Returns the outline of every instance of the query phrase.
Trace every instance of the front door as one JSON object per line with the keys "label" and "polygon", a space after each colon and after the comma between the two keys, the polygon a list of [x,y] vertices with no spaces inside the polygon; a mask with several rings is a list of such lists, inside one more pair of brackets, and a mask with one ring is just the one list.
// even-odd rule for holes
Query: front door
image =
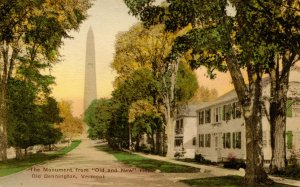
{"label": "front door", "polygon": [[217,161],[220,161],[222,157],[221,156],[221,150],[220,141],[221,137],[220,136],[222,135],[218,134],[215,136],[215,146],[217,157]]}

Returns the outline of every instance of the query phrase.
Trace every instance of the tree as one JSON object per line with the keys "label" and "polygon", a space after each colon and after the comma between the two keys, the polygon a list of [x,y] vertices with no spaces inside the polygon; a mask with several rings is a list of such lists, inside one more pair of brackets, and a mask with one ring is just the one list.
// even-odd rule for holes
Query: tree
{"label": "tree", "polygon": [[[245,23],[248,17],[252,12],[242,8],[248,5],[242,1],[231,1],[237,10],[235,19],[227,14],[227,1],[192,1],[172,0],[168,1],[168,6],[155,6],[151,0],[146,1],[134,0],[125,0],[133,15],[137,16],[148,25],[163,22],[168,30],[175,32],[191,24],[194,28],[183,36],[178,38],[173,48],[173,52],[171,58],[176,59],[184,52],[191,51],[192,56],[191,65],[195,68],[201,65],[205,65],[208,69],[212,70],[216,69],[223,70],[228,69],[230,74],[240,103],[242,107],[246,130],[246,145],[247,165],[245,179],[248,184],[255,185],[261,183],[265,183],[269,181],[266,173],[263,168],[262,138],[261,115],[262,111],[261,100],[262,91],[261,80],[267,63],[267,59],[261,60],[259,57],[268,55],[265,53],[259,53],[263,47],[263,43],[248,42],[249,35],[245,32],[248,28]],[[241,69],[246,69],[248,81],[247,83],[241,72]]]}
{"label": "tree", "polygon": [[8,136],[9,144],[15,147],[17,151],[17,159],[22,159],[23,157],[21,149],[25,149],[25,157],[27,154],[27,149],[28,147],[40,144],[45,145],[50,145],[55,143],[61,139],[61,133],[58,129],[54,128],[54,123],[57,123],[61,121],[56,100],[50,97],[42,99],[39,96],[42,94],[39,90],[39,85],[34,84],[33,82],[15,79],[10,79],[9,84],[9,88],[8,117]]}
{"label": "tree", "polygon": [[[146,134],[151,143],[152,147],[152,153],[160,154],[164,154],[161,151],[161,133],[163,128],[162,125],[162,118],[161,113],[163,112],[159,111],[149,100],[142,99],[144,100],[138,100],[130,105],[129,110],[128,118],[130,125],[131,128],[132,126],[132,131],[130,134],[136,142],[136,147],[135,145],[136,150],[139,150],[139,146],[140,140],[142,137],[142,135]],[[156,135],[156,140],[155,138]]]}
{"label": "tree", "polygon": [[89,138],[94,139],[107,139],[107,130],[109,126],[112,119],[112,103],[111,99],[107,99],[101,98],[103,99],[94,100],[84,113],[84,121],[89,127],[88,131],[89,135],[88,134]]}
{"label": "tree", "polygon": [[[156,80],[151,71],[147,68],[141,68],[136,70],[132,73],[130,77],[120,83],[118,87],[114,90],[113,95],[113,100],[116,102],[122,103],[128,115],[125,119],[128,119],[127,123],[128,127],[129,145],[130,145],[129,149],[132,150],[133,145],[132,138],[132,127],[138,123],[134,123],[136,114],[136,113],[132,111],[140,112],[139,115],[140,116],[147,113],[146,108],[151,108],[157,111],[160,110],[161,106],[158,102],[160,96],[161,86],[160,82]],[[142,101],[146,109],[138,111],[134,110],[136,105]],[[160,145],[162,143],[157,143],[157,147],[153,146],[153,152],[161,152],[158,150],[161,150]],[[161,132],[156,131],[158,136],[157,142],[161,142],[161,140],[158,140],[160,136]],[[163,112],[160,112],[160,115],[157,114],[160,119]],[[134,129],[139,129],[138,127]],[[135,85],[139,85],[138,87]]]}
{"label": "tree", "polygon": [[68,139],[69,139],[71,142],[73,138],[79,135],[83,132],[83,128],[84,129],[82,120],[78,118],[73,116],[72,112],[71,103],[67,101],[62,100],[62,101],[58,103],[59,110],[59,114],[62,119],[63,119],[62,122],[61,122],[56,125],[58,129],[62,132],[63,136],[63,138]]}
{"label": "tree", "polygon": [[79,28],[80,23],[86,18],[87,10],[90,6],[90,0],[79,1],[75,0],[68,1],[64,0],[60,1],[48,0],[39,1],[33,0],[26,0],[22,1],[14,0],[5,0],[0,2],[0,49],[1,53],[0,58],[0,65],[1,69],[0,76],[0,135],[0,156],[2,160],[6,160],[7,156],[6,152],[7,146],[7,108],[8,86],[9,80],[15,76],[15,69],[18,65],[22,66],[25,62],[40,62],[37,64],[49,67],[56,62],[59,56],[58,48],[62,45],[62,39],[70,37],[68,34],[69,31]]}
{"label": "tree", "polygon": [[218,93],[216,89],[213,89],[211,90],[203,86],[200,86],[197,90],[195,94],[188,102],[192,104],[206,102],[210,101],[214,101],[218,97]]}
{"label": "tree", "polygon": [[38,126],[39,128],[38,127],[39,132],[37,133],[41,134],[41,139],[37,141],[38,143],[49,147],[49,149],[47,150],[51,151],[51,145],[56,143],[62,139],[63,135],[59,128],[55,128],[54,129],[53,124],[43,124],[42,126]]}
{"label": "tree", "polygon": [[[148,68],[153,75],[153,79],[159,82],[160,88],[160,92],[150,96],[154,99],[150,102],[157,108],[163,106],[164,110],[162,113],[162,117],[165,127],[168,140],[168,153],[170,157],[173,157],[173,143],[174,129],[172,129],[172,125],[175,121],[176,115],[176,105],[177,100],[182,100],[187,99],[192,96],[197,86],[195,75],[185,66],[185,58],[180,58],[177,60],[167,60],[166,58],[170,53],[172,44],[175,38],[188,30],[187,28],[176,34],[164,31],[164,25],[158,25],[151,27],[148,29],[139,24],[134,26],[127,32],[118,35],[116,46],[116,52],[112,66],[116,70],[119,75],[115,83],[116,87],[123,80],[129,80],[132,72],[140,68]],[[189,85],[183,83],[185,79],[191,81]],[[179,72],[183,76],[177,76]],[[181,85],[176,87],[176,84],[180,84]]]}
{"label": "tree", "polygon": [[129,147],[129,138],[128,111],[128,106],[124,103],[120,102],[117,100],[112,99],[112,110],[111,108],[112,116],[112,120],[111,120],[107,130],[107,138],[108,144],[111,148],[116,149],[120,149],[124,148],[128,149]]}
{"label": "tree", "polygon": [[[266,59],[266,72],[269,76],[271,85],[270,90],[270,96],[268,100],[269,104],[269,120],[270,120],[272,156],[270,167],[271,173],[281,172],[285,171],[286,165],[286,144],[285,140],[286,134],[286,116],[287,96],[289,81],[289,73],[292,66],[299,60],[300,50],[300,27],[299,23],[300,19],[299,12],[300,14],[299,1],[288,1],[284,0],[278,1],[267,1],[254,0],[246,2],[244,7],[240,7],[243,12],[251,12],[251,14],[247,14],[247,18],[244,23],[246,29],[245,29],[244,33],[252,37],[247,37],[252,43],[260,41],[260,53],[261,59]],[[251,41],[255,39],[258,41]]]}

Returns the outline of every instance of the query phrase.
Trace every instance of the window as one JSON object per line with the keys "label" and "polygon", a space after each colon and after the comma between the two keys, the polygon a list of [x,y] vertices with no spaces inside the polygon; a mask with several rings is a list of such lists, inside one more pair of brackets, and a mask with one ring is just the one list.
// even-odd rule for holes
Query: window
{"label": "window", "polygon": [[216,123],[221,121],[221,107],[218,107],[214,109],[214,122],[216,122]]}
{"label": "window", "polygon": [[236,134],[234,131],[232,134],[232,147],[235,148],[236,148]]}
{"label": "window", "polygon": [[176,138],[175,141],[175,146],[177,147],[182,146],[183,142],[183,138]]}
{"label": "window", "polygon": [[199,124],[204,124],[204,111],[202,111],[198,113],[199,117]]}
{"label": "window", "polygon": [[183,119],[178,120],[176,122],[176,126],[175,131],[176,135],[183,134]]}
{"label": "window", "polygon": [[293,109],[295,117],[299,117],[300,115],[300,102],[294,102],[293,105]]}
{"label": "window", "polygon": [[224,122],[226,118],[225,117],[225,105],[223,105],[222,112],[222,119]]}
{"label": "window", "polygon": [[223,108],[223,120],[226,121],[230,120],[231,118],[231,104],[227,104],[229,105],[224,105]]}
{"label": "window", "polygon": [[192,145],[196,145],[196,137],[194,137],[192,143]]}
{"label": "window", "polygon": [[204,135],[202,134],[200,135],[199,133],[199,147],[204,147]]}
{"label": "window", "polygon": [[232,135],[232,147],[235,148],[240,149],[241,147],[241,132],[233,132]]}
{"label": "window", "polygon": [[231,148],[231,133],[223,133],[223,148]]}
{"label": "window", "polygon": [[211,135],[209,134],[205,134],[205,147],[210,147],[211,143]]}
{"label": "window", "polygon": [[178,119],[176,122],[176,129],[180,128],[179,127],[179,123],[180,123]]}
{"label": "window", "polygon": [[207,109],[209,110],[205,110],[205,123],[210,123],[211,121],[211,109]]}

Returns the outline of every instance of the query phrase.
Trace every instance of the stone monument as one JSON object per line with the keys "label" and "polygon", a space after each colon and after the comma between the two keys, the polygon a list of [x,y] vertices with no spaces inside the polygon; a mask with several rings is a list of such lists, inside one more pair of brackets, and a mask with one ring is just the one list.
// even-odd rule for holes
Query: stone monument
{"label": "stone monument", "polygon": [[84,93],[84,111],[86,110],[93,100],[97,98],[97,94],[96,77],[96,73],[95,54],[95,49],[94,36],[92,28],[90,27],[87,35],[86,50],[86,55],[85,70],[85,74]]}

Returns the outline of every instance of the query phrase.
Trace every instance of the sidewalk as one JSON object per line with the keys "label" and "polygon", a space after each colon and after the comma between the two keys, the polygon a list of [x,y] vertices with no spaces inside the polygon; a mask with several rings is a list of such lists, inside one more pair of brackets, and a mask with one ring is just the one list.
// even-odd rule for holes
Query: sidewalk
{"label": "sidewalk", "polygon": [[[245,171],[242,169],[238,170],[234,170],[222,168],[215,166],[202,165],[194,163],[190,163],[176,160],[165,157],[160,156],[156,155],[145,154],[141,153],[134,153],[140,155],[147,158],[158,160],[169,162],[177,164],[189,166],[197,168],[199,168],[201,173],[208,173],[212,175],[217,176],[234,175],[243,176],[245,175]],[[269,176],[271,179],[278,183],[279,183],[296,186],[300,186],[300,181],[296,180],[282,178],[280,177]]]}

